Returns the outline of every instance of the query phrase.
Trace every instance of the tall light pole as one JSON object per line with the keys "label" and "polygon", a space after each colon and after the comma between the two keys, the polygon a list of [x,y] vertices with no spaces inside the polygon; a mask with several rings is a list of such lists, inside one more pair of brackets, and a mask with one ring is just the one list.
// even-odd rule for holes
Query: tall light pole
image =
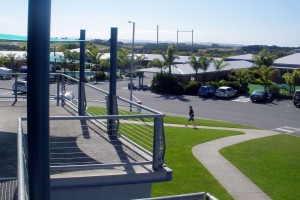
{"label": "tall light pole", "polygon": [[[133,76],[134,60],[134,44],[135,28],[135,22],[129,21],[128,22],[128,23],[132,23],[133,24],[133,28],[132,43],[132,49],[131,62],[130,77],[130,101],[132,101],[132,97],[133,83]],[[132,104],[130,104],[130,112],[132,112]]]}

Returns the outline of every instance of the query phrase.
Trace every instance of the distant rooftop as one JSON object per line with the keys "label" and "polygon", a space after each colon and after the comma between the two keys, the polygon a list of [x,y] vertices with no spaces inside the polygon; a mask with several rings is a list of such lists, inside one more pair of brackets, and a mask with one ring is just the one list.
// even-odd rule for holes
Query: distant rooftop
{"label": "distant rooftop", "polygon": [[300,53],[294,53],[294,54],[279,58],[274,61],[274,64],[279,65],[298,65],[299,68],[300,66]]}
{"label": "distant rooftop", "polygon": [[[184,63],[186,64],[179,64],[173,65],[171,66],[171,70],[172,74],[179,75],[192,75],[196,74],[196,71],[192,68],[190,64]],[[246,61],[241,61],[227,61],[226,63],[230,64],[227,66],[222,70],[220,71],[225,71],[235,69],[244,69],[251,68],[253,65],[253,63]],[[160,73],[161,71],[161,69],[156,67],[152,68],[148,68],[136,70],[136,71],[145,72],[156,73]],[[206,72],[206,73],[213,72],[215,72],[215,66],[212,62]],[[169,70],[167,67],[163,67],[163,72],[168,73],[168,69]],[[197,72],[200,73],[198,74],[203,73],[202,69]]]}

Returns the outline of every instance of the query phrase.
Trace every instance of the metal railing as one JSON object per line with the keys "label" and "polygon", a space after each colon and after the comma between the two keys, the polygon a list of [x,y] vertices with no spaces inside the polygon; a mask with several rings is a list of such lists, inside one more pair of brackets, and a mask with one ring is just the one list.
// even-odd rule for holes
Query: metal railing
{"label": "metal railing", "polygon": [[[113,168],[121,168],[128,169],[128,167],[149,166],[147,170],[151,169],[155,171],[164,167],[165,139],[163,125],[163,120],[164,114],[139,104],[118,96],[116,96],[112,99],[115,112],[113,115],[108,115],[108,101],[109,93],[91,84],[83,83],[84,91],[83,100],[86,107],[85,112],[86,116],[62,116],[50,117],[50,164],[51,176],[59,176],[59,174],[77,171],[88,170],[98,171],[100,173],[101,169]],[[50,84],[50,99],[56,100],[58,105],[71,107],[77,112],[79,100],[78,87],[78,80],[68,76],[60,74],[56,74],[57,78],[57,84]],[[22,122],[28,120],[25,118],[19,118],[18,143],[18,189],[19,199],[28,199],[27,147],[26,133],[23,129]]]}

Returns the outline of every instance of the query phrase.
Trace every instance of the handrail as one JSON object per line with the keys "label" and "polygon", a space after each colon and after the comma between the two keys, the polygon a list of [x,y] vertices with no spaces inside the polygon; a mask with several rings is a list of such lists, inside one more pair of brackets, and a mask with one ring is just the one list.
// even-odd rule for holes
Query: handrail
{"label": "handrail", "polygon": [[18,147],[18,200],[25,200],[25,180],[24,165],[24,161],[23,146],[23,142],[22,123],[22,119],[20,116],[18,119],[18,135],[17,139]]}

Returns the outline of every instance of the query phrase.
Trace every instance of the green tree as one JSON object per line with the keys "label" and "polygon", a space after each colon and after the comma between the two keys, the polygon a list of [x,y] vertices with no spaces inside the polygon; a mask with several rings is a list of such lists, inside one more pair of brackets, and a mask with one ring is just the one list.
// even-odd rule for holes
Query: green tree
{"label": "green tree", "polygon": [[9,65],[13,72],[16,72],[16,62],[17,64],[16,54],[8,54],[7,57],[8,55],[8,59]]}
{"label": "green tree", "polygon": [[101,64],[101,57],[103,54],[104,53],[100,53],[100,52],[96,46],[94,45],[89,45],[87,50],[86,51],[86,55],[90,57],[92,65],[93,64],[96,68],[96,72],[97,70],[98,69],[100,64]]}
{"label": "green tree", "polygon": [[79,62],[78,61],[80,56],[79,52],[75,51],[71,51],[67,50],[64,52],[66,53],[66,57],[69,62],[68,66],[71,72],[72,70],[73,74],[72,76],[75,77],[75,71],[78,70],[79,67],[78,66]]}
{"label": "green tree", "polygon": [[162,51],[161,54],[161,55],[163,59],[164,65],[166,65],[168,67],[169,71],[169,75],[171,75],[171,67],[174,63],[175,58],[176,59],[179,59],[179,57],[175,55],[175,51],[174,46],[169,46],[165,55]]}
{"label": "green tree", "polygon": [[200,68],[203,72],[203,85],[205,85],[206,77],[206,72],[208,69],[211,63],[214,61],[213,58],[202,55],[200,57],[200,64],[201,62]]}
{"label": "green tree", "polygon": [[164,62],[161,60],[157,58],[154,59],[150,62],[149,62],[147,66],[148,68],[153,67],[157,67],[161,69],[161,73],[162,73],[162,69],[164,65]]}
{"label": "green tree", "polygon": [[264,89],[267,90],[267,83],[270,77],[276,72],[278,71],[276,70],[274,70],[272,66],[266,67],[268,66],[262,65],[260,69],[261,77],[262,80],[264,84]]}
{"label": "green tree", "polygon": [[135,68],[141,68],[142,67],[142,63],[145,59],[146,61],[146,56],[143,54],[139,55],[135,56],[135,57],[134,61],[136,66],[138,66]]}
{"label": "green tree", "polygon": [[245,69],[238,69],[234,70],[236,80],[238,81],[240,87],[240,91],[242,92],[246,92],[248,91],[248,87],[249,83],[251,83],[253,79],[253,74],[252,76],[249,72],[249,70]]}
{"label": "green tree", "polygon": [[189,57],[189,63],[195,71],[197,75],[199,69],[201,68],[201,58],[200,56],[197,60],[197,58],[193,53],[193,55]]}
{"label": "green tree", "polygon": [[123,48],[120,48],[117,53],[117,65],[120,70],[123,68],[124,69],[128,69],[129,71],[131,60],[129,55],[130,53],[131,52]]}
{"label": "green tree", "polygon": [[300,69],[299,71],[300,67],[298,70],[293,70],[293,72],[292,73],[288,72],[283,75],[282,78],[284,78],[285,81],[288,86],[289,84],[289,92],[291,96],[292,94],[292,86],[294,91],[295,90],[296,84],[297,79],[300,77]]}
{"label": "green tree", "polygon": [[65,72],[66,70],[64,69],[68,68],[68,58],[69,50],[65,50],[63,54],[59,56],[60,60],[61,64],[60,62],[61,67],[63,67],[63,71]]}
{"label": "green tree", "polygon": [[259,52],[259,54],[253,57],[254,61],[254,63],[259,67],[257,68],[261,68],[263,66],[269,67],[272,66],[274,61],[273,58],[270,53],[265,50],[267,49],[263,49],[263,50]]}
{"label": "green tree", "polygon": [[1,67],[5,65],[7,61],[7,59],[5,57],[1,56],[0,57],[0,65]]}
{"label": "green tree", "polygon": [[222,58],[218,60],[216,59],[214,59],[215,67],[216,71],[217,71],[216,75],[216,79],[217,83],[219,80],[219,76],[218,78],[219,71],[223,69],[224,68],[230,64],[225,62],[224,62],[226,58],[224,57],[222,57]]}

